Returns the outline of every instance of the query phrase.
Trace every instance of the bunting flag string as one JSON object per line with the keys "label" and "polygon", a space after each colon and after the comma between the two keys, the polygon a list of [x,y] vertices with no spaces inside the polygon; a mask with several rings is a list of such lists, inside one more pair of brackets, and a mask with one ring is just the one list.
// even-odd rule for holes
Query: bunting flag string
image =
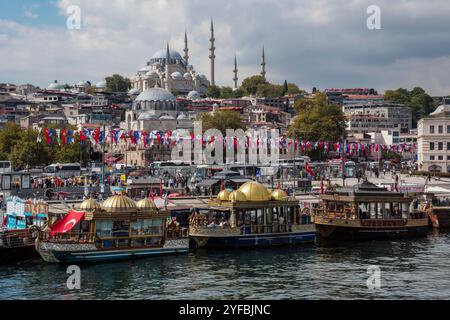
{"label": "bunting flag string", "polygon": [[[139,145],[146,149],[158,145],[174,146],[188,139],[196,143],[201,143],[202,147],[209,145],[215,145],[222,143],[224,148],[237,148],[241,145],[238,138],[207,136],[198,135],[196,136],[192,133],[184,135],[176,131],[158,131],[156,130],[149,132],[142,130],[131,130],[127,132],[120,129],[109,129],[104,131],[100,129],[83,129],[76,131],[62,129],[42,128],[38,128],[37,142],[53,146],[63,146],[73,144],[76,137],[83,142],[89,141],[94,145],[118,145],[121,141],[135,145]],[[408,152],[413,152],[417,150],[417,143],[405,143],[389,145],[365,142],[350,142],[345,145],[341,142],[325,141],[321,140],[317,141],[308,141],[301,139],[292,139],[285,137],[281,137],[277,140],[266,137],[249,137],[247,136],[242,144],[247,148],[260,148],[266,144],[269,149],[274,143],[278,143],[281,150],[293,149],[302,153],[308,153],[314,150],[321,150],[327,154],[333,152],[340,153],[345,149],[346,155],[362,155],[382,151],[389,151],[401,154]]]}

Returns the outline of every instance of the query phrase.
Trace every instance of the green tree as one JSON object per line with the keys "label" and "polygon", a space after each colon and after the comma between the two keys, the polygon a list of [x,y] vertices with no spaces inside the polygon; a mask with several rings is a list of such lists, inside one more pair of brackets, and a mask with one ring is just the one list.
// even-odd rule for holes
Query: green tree
{"label": "green tree", "polygon": [[283,96],[283,87],[284,86],[267,83],[263,83],[265,84],[260,84],[258,85],[256,94],[258,97],[262,97],[271,98]]}
{"label": "green tree", "polygon": [[241,87],[244,93],[245,93],[249,95],[256,95],[259,86],[268,84],[268,83],[263,77],[259,75],[255,75],[247,78],[243,80]]}
{"label": "green tree", "polygon": [[234,97],[233,95],[233,91],[231,87],[225,86],[226,87],[221,87],[220,92],[221,90],[220,97],[222,99],[229,99]]}
{"label": "green tree", "polygon": [[283,93],[282,95],[284,96],[288,93],[289,89],[287,80],[285,80],[283,86]]}
{"label": "green tree", "polygon": [[288,83],[287,85],[288,87],[287,94],[300,94],[305,92],[306,91],[302,91],[297,85],[292,83]]}
{"label": "green tree", "polygon": [[42,143],[37,143],[37,131],[30,129],[25,131],[21,132],[21,137],[17,144],[14,146],[9,155],[9,159],[13,162],[15,168],[26,169],[24,168],[30,167],[48,165],[51,159],[50,152],[49,148]]}
{"label": "green tree", "polygon": [[341,108],[337,105],[329,103],[326,95],[322,93],[317,93],[313,98],[303,104],[302,108],[298,108],[298,113],[288,131],[288,135],[292,138],[298,138],[313,141],[325,140],[328,141],[334,141],[341,140],[346,128],[345,117]]}
{"label": "green tree", "polygon": [[118,74],[115,74],[109,77],[106,77],[107,87],[107,91],[112,92],[127,92],[131,87],[131,83],[130,79],[124,77]]}
{"label": "green tree", "polygon": [[198,120],[202,121],[203,132],[210,129],[217,129],[221,131],[224,137],[227,129],[241,129],[246,130],[246,127],[241,116],[238,112],[227,110],[223,110],[225,111],[220,111],[205,113],[199,115]]}
{"label": "green tree", "polygon": [[233,92],[232,97],[235,98],[242,98],[244,95],[244,91],[242,89],[238,88],[239,89],[233,90]]}
{"label": "green tree", "polygon": [[207,92],[207,96],[211,98],[216,99],[220,98],[221,94],[221,91],[219,87],[215,85],[211,85],[210,87],[209,85]]}
{"label": "green tree", "polygon": [[0,159],[4,160],[9,159],[10,161],[10,154],[15,146],[21,140],[22,136],[22,132],[20,126],[13,122],[8,122],[2,130],[0,130]]}

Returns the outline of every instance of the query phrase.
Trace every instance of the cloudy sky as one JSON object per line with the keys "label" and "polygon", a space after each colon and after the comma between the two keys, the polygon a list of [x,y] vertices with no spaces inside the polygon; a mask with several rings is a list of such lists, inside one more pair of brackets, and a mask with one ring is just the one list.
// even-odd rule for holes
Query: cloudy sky
{"label": "cloudy sky", "polygon": [[[446,0],[196,0],[57,0],[51,1],[3,0],[0,4],[0,82],[27,83],[45,86],[56,79],[64,83],[73,83],[83,80],[97,82],[114,72],[130,76],[144,65],[157,50],[165,47],[166,41],[170,41],[171,47],[182,53],[185,29],[189,37],[191,62],[198,71],[209,76],[208,45],[210,19],[214,17],[216,34],[216,76],[218,84],[232,86],[234,53],[238,58],[240,80],[258,73],[262,46],[266,48],[268,81],[281,83],[286,79],[305,89],[339,87],[373,87],[381,91],[391,88],[421,86],[434,95],[450,95],[450,1]],[[82,25],[80,30],[69,30],[66,25],[68,15],[66,11],[70,5],[78,5],[81,10]],[[381,30],[367,29],[367,7],[377,5],[381,10]]]}

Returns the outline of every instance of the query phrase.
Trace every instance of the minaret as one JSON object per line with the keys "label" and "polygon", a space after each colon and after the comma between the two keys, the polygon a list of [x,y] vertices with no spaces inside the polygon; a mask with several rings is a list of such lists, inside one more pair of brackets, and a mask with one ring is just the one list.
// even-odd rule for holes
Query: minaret
{"label": "minaret", "polygon": [[166,60],[165,69],[165,89],[169,91],[170,91],[170,83],[169,85],[170,80],[169,67],[170,62],[170,58],[169,43],[167,42]]}
{"label": "minaret", "polygon": [[261,69],[261,75],[264,79],[265,81],[266,79],[266,71],[265,66],[266,68],[265,54],[264,45],[262,51]]}
{"label": "minaret", "polygon": [[234,67],[234,71],[233,69],[234,75],[234,79],[233,77],[234,85],[234,89],[237,90],[238,88],[238,76],[237,59],[235,54]]}
{"label": "minaret", "polygon": [[209,56],[211,64],[211,68],[210,73],[211,71],[210,82],[213,87],[215,84],[215,49],[214,44],[215,40],[214,35],[214,28],[213,21],[211,18],[211,28],[210,47],[210,56]]}
{"label": "minaret", "polygon": [[184,60],[186,65],[188,65],[189,55],[188,56],[189,51],[188,46],[188,41],[187,34],[185,31],[185,38],[184,43],[185,41],[184,56]]}

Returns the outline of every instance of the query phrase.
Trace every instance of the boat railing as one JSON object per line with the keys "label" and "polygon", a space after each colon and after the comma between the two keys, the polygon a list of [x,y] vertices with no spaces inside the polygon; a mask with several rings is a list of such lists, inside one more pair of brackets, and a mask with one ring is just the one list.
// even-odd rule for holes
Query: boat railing
{"label": "boat railing", "polygon": [[85,232],[77,233],[57,233],[53,234],[52,235],[50,231],[46,231],[42,232],[39,238],[44,241],[48,242],[61,243],[86,243],[91,242],[95,239],[96,235],[95,233],[89,233]]}
{"label": "boat railing", "polygon": [[298,226],[291,223],[272,223],[270,224],[246,224],[238,226],[233,228],[229,226],[222,227],[217,225],[216,226],[194,225],[190,226],[190,235],[213,235],[217,236],[222,235],[248,235],[263,234],[280,233],[293,232],[293,226]]}
{"label": "boat railing", "polygon": [[8,231],[0,233],[0,248],[16,248],[20,247],[33,245],[35,243],[35,239],[30,233],[28,230],[21,230],[19,231],[14,231],[12,232]]}
{"label": "boat railing", "polygon": [[189,235],[189,228],[180,228],[176,229],[167,229],[166,232],[166,239],[170,239],[171,241],[172,239],[187,238]]}

